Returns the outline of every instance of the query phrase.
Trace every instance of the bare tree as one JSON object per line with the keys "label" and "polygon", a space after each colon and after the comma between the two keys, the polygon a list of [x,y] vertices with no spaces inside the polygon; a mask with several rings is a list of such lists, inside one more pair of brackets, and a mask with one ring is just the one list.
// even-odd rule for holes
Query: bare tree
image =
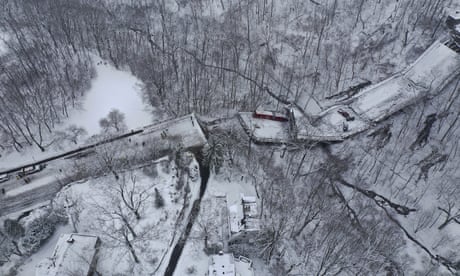
{"label": "bare tree", "polygon": [[131,172],[123,173],[121,179],[118,180],[115,189],[125,207],[132,212],[137,220],[141,219],[140,212],[146,202],[151,196],[151,188],[154,186],[144,187],[139,186],[137,182],[137,178],[134,172],[130,171]]}
{"label": "bare tree", "polygon": [[104,132],[113,132],[117,133],[123,131],[125,131],[127,128],[125,121],[125,115],[118,110],[114,109],[109,112],[109,113],[106,118],[100,119],[99,123],[101,127]]}

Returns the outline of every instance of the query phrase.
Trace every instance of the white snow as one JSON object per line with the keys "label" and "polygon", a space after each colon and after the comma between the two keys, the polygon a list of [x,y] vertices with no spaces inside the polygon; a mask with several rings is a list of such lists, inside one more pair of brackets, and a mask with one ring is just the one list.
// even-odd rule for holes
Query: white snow
{"label": "white snow", "polygon": [[[137,169],[132,172],[135,176],[137,189],[144,190],[150,196],[142,207],[140,220],[132,222],[136,233],[141,233],[142,237],[132,241],[139,255],[141,264],[133,267],[132,258],[125,246],[121,245],[117,239],[113,239],[107,234],[110,230],[119,227],[120,223],[109,218],[101,212],[101,208],[111,209],[115,203],[113,196],[108,196],[113,191],[110,187],[117,184],[112,175],[89,180],[82,184],[75,184],[68,187],[58,195],[56,202],[61,202],[66,197],[80,200],[82,209],[77,229],[80,232],[90,233],[99,236],[102,241],[97,266],[98,271],[106,275],[113,275],[114,273],[142,275],[161,275],[167,265],[172,249],[177,242],[181,232],[185,226],[184,218],[187,218],[192,206],[191,202],[199,195],[199,177],[193,180],[189,178],[188,182],[190,186],[191,192],[188,196],[190,203],[185,209],[183,216],[179,216],[184,203],[183,189],[179,192],[176,188],[177,179],[176,175],[177,169],[174,162],[167,160],[152,165],[158,176],[152,177],[144,173],[142,169]],[[156,208],[154,202],[156,188],[164,198],[165,206],[160,208]],[[109,219],[103,222],[96,220],[96,216],[101,219]],[[196,165],[196,161],[192,161],[190,170]],[[130,172],[125,175],[129,180]],[[134,268],[134,272],[129,270]]]}
{"label": "white snow", "polygon": [[212,255],[210,258],[210,262],[208,274],[210,276],[215,276],[219,275],[226,276],[234,276],[235,274],[235,263],[232,254],[225,254],[219,255],[221,254],[217,255]]}
{"label": "white snow", "polygon": [[282,122],[266,119],[254,118],[251,112],[240,112],[239,114],[241,121],[245,126],[246,129],[258,140],[262,142],[266,141],[279,142],[285,141],[289,139],[288,126],[288,122]]}
{"label": "white snow", "polygon": [[[208,257],[204,251],[202,246],[204,244],[202,240],[194,239],[189,238],[186,243],[183,250],[173,275],[176,276],[191,275],[204,275],[208,272],[208,268],[209,262]],[[192,269],[195,271],[195,274],[188,273],[187,271]],[[196,228],[195,223],[193,228]]]}
{"label": "white snow", "polygon": [[436,42],[406,70],[404,74],[406,78],[414,82],[415,84],[432,89],[442,85],[452,72],[459,71],[460,63],[460,55],[439,42]]}
{"label": "white snow", "polygon": [[[73,124],[83,127],[88,132],[88,136],[100,133],[99,120],[107,115],[113,109],[117,109],[124,113],[126,123],[129,129],[133,129],[153,123],[153,108],[149,107],[142,102],[141,90],[142,84],[139,80],[129,73],[124,71],[117,70],[113,66],[105,64],[97,57],[93,55],[93,59],[97,71],[97,75],[92,81],[90,90],[85,93],[81,109],[75,109],[70,112],[68,119],[64,119],[61,125],[57,126],[55,130],[62,130]],[[46,152],[42,152],[35,146],[31,146],[24,149],[21,152],[13,151],[9,153],[1,153],[0,162],[0,169],[5,169],[46,158],[66,150],[74,149],[79,146],[69,142],[64,148],[48,147]]]}
{"label": "white snow", "polygon": [[253,269],[251,269],[252,261],[244,257],[234,258],[233,254],[229,253],[213,255],[210,256],[210,261],[208,273],[209,276],[218,276],[222,275],[232,276],[238,275],[239,276],[253,276],[254,274]]}
{"label": "white snow", "polygon": [[[202,199],[199,217],[212,217],[217,226],[222,226],[219,217],[214,213],[220,213],[216,208],[220,207],[219,200],[225,196],[227,203],[227,207],[239,203],[241,206],[241,198],[242,194],[249,199],[254,199],[256,194],[254,186],[251,183],[251,179],[248,175],[243,175],[235,169],[228,168],[222,170],[222,174],[216,175],[212,173],[209,178],[206,191]],[[190,275],[205,275],[209,270],[209,258],[204,251],[204,242],[199,224],[199,218],[194,224],[189,238],[187,241],[175,271],[174,275],[180,276],[189,274],[187,271],[193,267],[196,273]],[[271,275],[267,273],[256,274],[259,275]],[[208,240],[212,240],[212,232]],[[206,203],[210,203],[209,207]]]}
{"label": "white snow", "polygon": [[[370,127],[373,123],[377,122],[413,103],[430,93],[434,95],[438,92],[454,77],[460,72],[460,55],[438,41],[436,41],[413,63],[403,71],[377,84],[364,89],[347,101],[334,104],[326,110],[319,114],[315,124],[311,125],[299,112],[295,113],[299,139],[316,140],[340,140],[363,131]],[[337,113],[337,109],[343,109],[356,119],[352,121],[348,121]],[[348,126],[348,130],[344,133],[342,126],[345,122]]]}
{"label": "white snow", "polygon": [[401,77],[395,77],[382,82],[368,90],[366,90],[358,96],[354,98],[351,107],[360,115],[372,120],[376,120],[388,112],[395,105],[399,102],[417,97],[417,89]]}
{"label": "white snow", "polygon": [[460,10],[450,9],[446,9],[447,14],[451,17],[456,20],[460,20]]}
{"label": "white snow", "polygon": [[252,266],[252,261],[249,259],[241,256],[237,258],[235,258],[235,266],[236,272],[238,276],[254,276],[254,272]]}
{"label": "white snow", "polygon": [[352,98],[350,106],[359,114],[364,117],[374,121],[378,121],[391,114],[408,105],[429,93],[434,93],[444,86],[460,69],[460,55],[455,52],[446,46],[437,41],[430,46],[420,57],[400,74],[394,76],[373,86],[363,90],[358,94]]}
{"label": "white snow", "polygon": [[129,129],[131,129],[147,125],[152,123],[152,109],[143,103],[141,93],[142,84],[138,79],[128,72],[117,70],[111,65],[107,64],[98,57],[93,57],[97,74],[96,78],[92,81],[90,90],[86,94],[83,101],[82,109],[71,112],[69,119],[65,121],[64,125],[69,125],[73,124],[84,127],[89,136],[100,133],[99,120],[107,115],[113,109],[117,109],[125,114],[125,120]]}
{"label": "white snow", "polygon": [[9,35],[6,33],[0,32],[0,56],[6,53],[7,51],[7,45],[6,45],[5,41],[9,40]]}
{"label": "white snow", "polygon": [[179,139],[179,141],[183,147],[188,148],[202,146],[207,142],[206,138],[194,114],[190,114],[182,117],[156,124],[144,127],[143,133],[139,134],[139,137],[148,137],[149,139],[164,140],[175,137]]}
{"label": "white snow", "polygon": [[55,181],[57,181],[57,177],[55,175],[51,174],[47,174],[47,175],[40,176],[39,178],[34,178],[31,182],[30,184],[25,184],[17,187],[17,188],[7,191],[6,196],[15,196],[20,194],[34,189],[45,185],[49,185],[51,183]]}
{"label": "white snow", "polygon": [[91,271],[91,267],[97,251],[98,237],[90,235],[86,235],[71,233],[73,234],[62,234],[57,243],[53,254],[49,256],[41,263],[37,267],[36,276],[44,276],[72,274],[77,273],[82,275],[86,275]]}

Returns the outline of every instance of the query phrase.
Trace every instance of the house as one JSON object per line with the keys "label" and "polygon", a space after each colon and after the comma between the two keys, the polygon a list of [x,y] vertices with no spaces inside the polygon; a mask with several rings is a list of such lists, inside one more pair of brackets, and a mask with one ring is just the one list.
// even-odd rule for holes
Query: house
{"label": "house", "polygon": [[451,29],[453,29],[460,24],[460,10],[453,10],[451,11],[450,11],[447,17],[446,21],[446,25]]}
{"label": "house", "polygon": [[86,276],[93,275],[97,260],[97,254],[100,242],[99,238],[96,236],[72,233],[74,234],[64,234],[60,236],[53,253],[51,257],[47,258],[36,267],[36,276],[49,276],[72,275],[77,275]]}
{"label": "house", "polygon": [[232,253],[224,253],[221,251],[216,255],[211,255],[209,265],[207,276],[254,276],[254,272],[252,266],[252,261],[245,257],[241,256],[235,259]]}
{"label": "house", "polygon": [[253,243],[260,230],[260,219],[258,218],[257,203],[255,196],[249,196],[241,195],[241,202],[233,205],[229,206],[229,220],[230,236],[228,241],[230,246],[232,244],[245,243]]}
{"label": "house", "polygon": [[447,26],[450,30],[451,36],[457,47],[460,47],[460,10],[452,10],[454,11],[450,11],[448,16],[446,20],[446,24]]}

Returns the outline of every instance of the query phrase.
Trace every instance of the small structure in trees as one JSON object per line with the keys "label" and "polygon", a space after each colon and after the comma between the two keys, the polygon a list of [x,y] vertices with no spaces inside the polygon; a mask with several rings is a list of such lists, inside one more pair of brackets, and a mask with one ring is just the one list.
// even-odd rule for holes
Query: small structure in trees
{"label": "small structure in trees", "polygon": [[447,17],[446,22],[447,27],[450,29],[451,36],[458,48],[459,46],[460,48],[460,10],[453,10],[455,11],[451,11]]}
{"label": "small structure in trees", "polygon": [[260,229],[260,219],[256,217],[258,216],[257,205],[257,201],[255,196],[249,196],[241,195],[241,203],[229,206],[229,221],[230,233],[229,244],[248,243],[253,243],[257,234],[259,233]]}
{"label": "small structure in trees", "polygon": [[78,234],[74,233],[72,234],[63,234],[59,239],[54,250],[53,255],[45,260],[37,266],[36,273],[37,276],[79,275],[86,276],[93,275],[97,260],[97,254],[100,241],[97,236]]}
{"label": "small structure in trees", "polygon": [[210,276],[254,276],[254,272],[252,266],[252,261],[245,257],[241,256],[235,259],[232,253],[224,253],[221,251],[216,255],[211,255],[210,257],[208,273],[205,275]]}

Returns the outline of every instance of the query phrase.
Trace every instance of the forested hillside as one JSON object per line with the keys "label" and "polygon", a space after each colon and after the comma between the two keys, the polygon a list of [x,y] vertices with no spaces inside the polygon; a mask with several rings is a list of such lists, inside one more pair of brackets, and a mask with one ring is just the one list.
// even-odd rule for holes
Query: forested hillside
{"label": "forested hillside", "polygon": [[449,6],[453,1],[384,0],[380,1],[276,1],[272,0],[242,1],[88,1],[84,0],[62,1],[16,1],[2,0],[1,29],[6,35],[7,55],[2,57],[2,125],[2,146],[11,145],[19,149],[26,144],[34,144],[44,149],[46,142],[42,134],[51,131],[54,124],[67,115],[68,108],[75,106],[87,87],[92,74],[88,53],[94,53],[110,61],[118,68],[128,69],[145,83],[145,95],[152,105],[159,106],[171,115],[176,116],[194,111],[200,114],[215,115],[240,110],[252,110],[260,104],[274,103],[272,94],[278,98],[295,100],[303,107],[314,97],[319,101],[325,97],[367,80],[377,81],[403,68],[409,61],[413,61],[433,40],[444,34],[444,7]]}
{"label": "forested hillside", "polygon": [[231,250],[262,261],[273,275],[457,275],[460,270],[460,187],[459,159],[460,116],[459,77],[455,79],[438,94],[406,108],[367,131],[338,144],[292,143],[285,145],[254,145],[233,116],[237,112],[255,110],[259,105],[281,110],[283,105],[292,102],[309,114],[312,101],[322,109],[332,96],[351,87],[378,82],[402,70],[435,41],[449,36],[444,23],[447,8],[460,8],[456,0],[92,0],[0,0],[0,27],[5,47],[1,60],[0,83],[0,149],[5,152],[32,146],[46,151],[56,126],[68,117],[69,111],[79,106],[95,72],[91,58],[97,55],[118,69],[128,71],[143,82],[142,92],[145,101],[170,118],[194,112],[213,126],[204,155],[214,174],[226,175],[230,170],[249,178],[257,193],[263,227],[255,246],[236,246]]}

